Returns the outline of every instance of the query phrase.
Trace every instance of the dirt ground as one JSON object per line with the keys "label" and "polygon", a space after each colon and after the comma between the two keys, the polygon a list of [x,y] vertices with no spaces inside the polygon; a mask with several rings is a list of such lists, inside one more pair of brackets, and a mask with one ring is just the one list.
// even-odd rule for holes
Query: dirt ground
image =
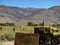
{"label": "dirt ground", "polygon": [[[6,41],[4,42],[0,42],[0,45],[14,45],[14,41]],[[59,45],[60,45],[60,44],[59,43]]]}
{"label": "dirt ground", "polygon": [[14,45],[14,41],[3,41],[5,42],[0,42],[0,45]]}

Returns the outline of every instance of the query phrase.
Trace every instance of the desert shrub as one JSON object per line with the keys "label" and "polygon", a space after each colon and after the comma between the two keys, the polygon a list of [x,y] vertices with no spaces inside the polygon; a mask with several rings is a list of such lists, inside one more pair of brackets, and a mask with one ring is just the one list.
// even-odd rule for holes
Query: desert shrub
{"label": "desert shrub", "polygon": [[8,41],[14,40],[15,36],[15,32],[11,31],[6,31],[4,33],[4,37],[8,40],[10,40]]}

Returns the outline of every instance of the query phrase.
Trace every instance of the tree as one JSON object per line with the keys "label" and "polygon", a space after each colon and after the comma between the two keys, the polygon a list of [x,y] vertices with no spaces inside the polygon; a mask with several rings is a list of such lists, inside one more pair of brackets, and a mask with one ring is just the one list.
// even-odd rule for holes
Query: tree
{"label": "tree", "polygon": [[32,22],[28,22],[27,25],[29,26],[33,26],[33,23]]}
{"label": "tree", "polygon": [[16,24],[12,23],[0,23],[0,26],[14,26]]}
{"label": "tree", "polygon": [[6,24],[4,23],[0,23],[0,26],[6,26]]}
{"label": "tree", "polygon": [[42,26],[44,26],[44,20],[42,23]]}
{"label": "tree", "polygon": [[41,23],[39,23],[39,26],[44,26],[44,21]]}
{"label": "tree", "polygon": [[54,24],[51,26],[56,27],[60,27],[60,24]]}
{"label": "tree", "polygon": [[6,23],[7,26],[14,26],[16,24],[12,23]]}
{"label": "tree", "polygon": [[51,25],[54,27],[56,27],[56,24]]}

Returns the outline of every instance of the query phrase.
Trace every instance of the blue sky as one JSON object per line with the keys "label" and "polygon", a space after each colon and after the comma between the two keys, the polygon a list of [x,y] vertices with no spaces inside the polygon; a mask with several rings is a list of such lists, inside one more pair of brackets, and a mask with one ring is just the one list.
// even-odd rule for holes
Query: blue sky
{"label": "blue sky", "polygon": [[32,8],[30,7],[35,8],[48,8],[54,6],[60,6],[60,0],[0,0],[0,5],[4,5],[11,6],[19,7],[26,8]]}

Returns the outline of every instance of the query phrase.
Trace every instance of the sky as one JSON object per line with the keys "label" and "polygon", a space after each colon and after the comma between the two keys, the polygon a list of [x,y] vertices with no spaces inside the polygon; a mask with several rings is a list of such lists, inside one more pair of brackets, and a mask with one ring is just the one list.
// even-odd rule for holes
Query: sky
{"label": "sky", "polygon": [[0,5],[12,6],[16,7],[27,8],[48,8],[54,6],[60,6],[60,0],[0,0]]}

